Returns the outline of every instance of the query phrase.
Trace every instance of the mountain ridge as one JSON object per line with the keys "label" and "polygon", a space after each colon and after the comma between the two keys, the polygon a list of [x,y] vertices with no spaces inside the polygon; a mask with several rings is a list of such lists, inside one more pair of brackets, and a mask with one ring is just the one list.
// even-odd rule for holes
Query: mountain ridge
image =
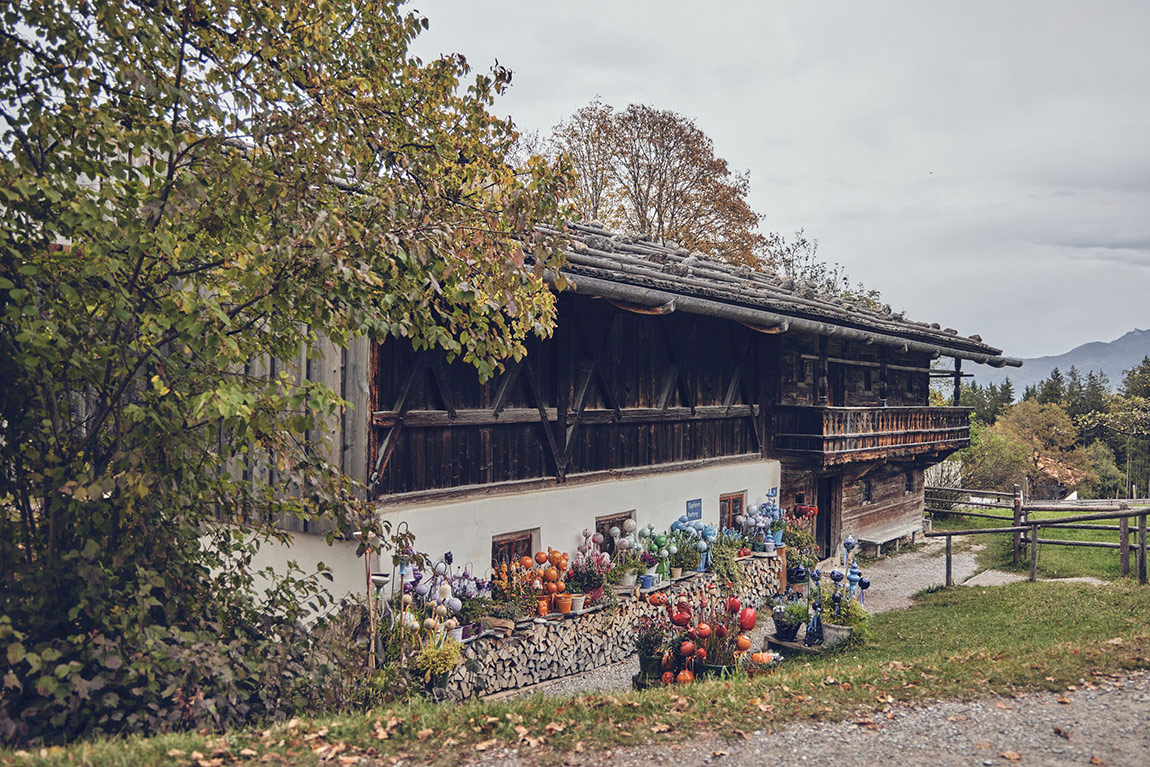
{"label": "mountain ridge", "polygon": [[1121,385],[1123,372],[1135,366],[1146,356],[1150,355],[1150,329],[1136,328],[1111,341],[1093,341],[1082,344],[1062,354],[1023,359],[1023,367],[994,369],[984,366],[976,366],[974,379],[979,385],[1000,384],[1009,376],[1017,395],[1021,396],[1023,389],[1048,377],[1055,366],[1064,374],[1074,365],[1083,377],[1090,370],[1100,371],[1106,374],[1111,388],[1116,389]]}

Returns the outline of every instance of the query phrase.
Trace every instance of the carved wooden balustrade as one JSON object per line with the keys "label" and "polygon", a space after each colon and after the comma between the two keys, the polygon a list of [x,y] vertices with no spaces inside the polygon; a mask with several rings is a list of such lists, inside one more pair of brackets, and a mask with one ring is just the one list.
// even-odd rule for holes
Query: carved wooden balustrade
{"label": "carved wooden balustrade", "polygon": [[820,455],[824,464],[836,464],[880,458],[907,458],[929,453],[948,453],[970,445],[969,408],[951,407],[851,407],[777,406],[774,410],[774,449],[781,451]]}

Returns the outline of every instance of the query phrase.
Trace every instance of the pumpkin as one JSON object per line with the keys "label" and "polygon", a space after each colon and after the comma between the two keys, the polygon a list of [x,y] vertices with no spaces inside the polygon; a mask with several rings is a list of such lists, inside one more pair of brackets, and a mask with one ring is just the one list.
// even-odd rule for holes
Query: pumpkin
{"label": "pumpkin", "polygon": [[688,669],[684,669],[677,674],[676,681],[679,684],[687,684],[694,681],[694,673]]}
{"label": "pumpkin", "polygon": [[738,622],[740,627],[743,631],[749,631],[755,628],[757,618],[755,608],[747,608],[743,609],[739,616]]}
{"label": "pumpkin", "polygon": [[708,623],[699,623],[696,630],[698,637],[705,640],[712,634],[712,630]]}
{"label": "pumpkin", "polygon": [[696,651],[696,647],[694,643],[690,641],[685,641],[679,646],[680,654],[686,657],[694,655]]}
{"label": "pumpkin", "polygon": [[533,559],[529,556],[523,556],[520,560],[520,565],[524,570],[530,570],[533,566]]}
{"label": "pumpkin", "polygon": [[675,681],[675,673],[672,671],[664,671],[661,676],[661,680],[664,685],[672,685]]}
{"label": "pumpkin", "polygon": [[731,613],[738,613],[741,608],[741,603],[737,597],[732,596],[728,599],[727,604],[727,610]]}
{"label": "pumpkin", "polygon": [[750,649],[751,645],[751,641],[749,637],[744,634],[740,634],[736,640],[736,646],[738,650],[744,652]]}
{"label": "pumpkin", "polygon": [[751,660],[756,663],[763,664],[768,664],[772,662],[772,655],[768,652],[756,652],[751,655]]}
{"label": "pumpkin", "polygon": [[541,565],[548,561],[548,555],[544,552],[540,551],[535,554],[535,562]]}

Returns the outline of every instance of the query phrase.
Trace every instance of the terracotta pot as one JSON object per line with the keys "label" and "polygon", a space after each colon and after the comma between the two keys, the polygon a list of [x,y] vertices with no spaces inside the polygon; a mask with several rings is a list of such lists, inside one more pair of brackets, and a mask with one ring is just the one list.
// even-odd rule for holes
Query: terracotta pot
{"label": "terracotta pot", "polygon": [[571,607],[572,611],[580,611],[584,609],[587,596],[586,594],[571,594],[572,603]]}
{"label": "terracotta pot", "polygon": [[564,593],[555,595],[555,605],[558,612],[562,614],[566,614],[570,613],[572,606],[572,595]]}
{"label": "terracotta pot", "polygon": [[670,576],[673,580],[682,577],[682,568],[678,567],[670,567]]}

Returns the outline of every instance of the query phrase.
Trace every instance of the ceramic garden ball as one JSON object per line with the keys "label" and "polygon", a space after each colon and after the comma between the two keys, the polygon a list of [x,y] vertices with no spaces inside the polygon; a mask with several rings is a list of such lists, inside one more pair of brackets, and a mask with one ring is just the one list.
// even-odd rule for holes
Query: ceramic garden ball
{"label": "ceramic garden ball", "polygon": [[678,552],[678,547],[675,545],[670,545],[667,550],[673,556],[677,554]]}
{"label": "ceramic garden ball", "polygon": [[650,531],[646,528],[642,528],[638,530],[638,535],[640,539],[646,539],[650,536]]}
{"label": "ceramic garden ball", "polygon": [[434,570],[435,574],[440,576],[444,575],[447,571],[447,566],[445,562],[440,562],[435,565]]}
{"label": "ceramic garden ball", "polygon": [[660,547],[665,547],[667,544],[668,537],[664,534],[661,533],[655,536],[655,543]]}
{"label": "ceramic garden ball", "polygon": [[734,523],[739,527],[743,527],[747,519],[742,515],[736,515],[734,519]]}
{"label": "ceramic garden ball", "polygon": [[815,568],[810,574],[810,578],[816,583],[820,581],[822,576],[822,573],[821,569]]}
{"label": "ceramic garden ball", "polygon": [[868,578],[863,577],[859,579],[858,585],[860,589],[865,590],[869,588],[871,584]]}
{"label": "ceramic garden ball", "polygon": [[837,584],[842,582],[844,578],[843,574],[839,569],[834,569],[830,574],[832,581]]}
{"label": "ceramic garden ball", "polygon": [[616,539],[620,537],[621,533],[620,529],[616,526],[612,526],[608,532],[611,538]]}
{"label": "ceramic garden ball", "polygon": [[634,532],[637,528],[636,522],[632,519],[626,519],[623,524],[623,528],[625,532],[629,533]]}
{"label": "ceramic garden ball", "polygon": [[622,550],[627,550],[631,546],[629,538],[622,538],[617,541],[617,546]]}
{"label": "ceramic garden ball", "polygon": [[697,543],[696,547],[699,552],[706,552],[708,548],[707,541],[701,540]]}
{"label": "ceramic garden ball", "polygon": [[452,612],[459,612],[462,607],[462,601],[457,597],[452,596],[446,599],[445,603],[447,608]]}
{"label": "ceramic garden ball", "polygon": [[592,542],[596,544],[601,544],[604,540],[604,536],[600,533],[596,532],[592,537]]}
{"label": "ceramic garden ball", "polygon": [[677,531],[682,530],[684,526],[683,522],[679,520],[675,520],[671,525],[671,531]]}
{"label": "ceramic garden ball", "polygon": [[584,528],[581,533],[582,537],[586,539],[592,537],[592,533],[591,532],[588,528]]}

